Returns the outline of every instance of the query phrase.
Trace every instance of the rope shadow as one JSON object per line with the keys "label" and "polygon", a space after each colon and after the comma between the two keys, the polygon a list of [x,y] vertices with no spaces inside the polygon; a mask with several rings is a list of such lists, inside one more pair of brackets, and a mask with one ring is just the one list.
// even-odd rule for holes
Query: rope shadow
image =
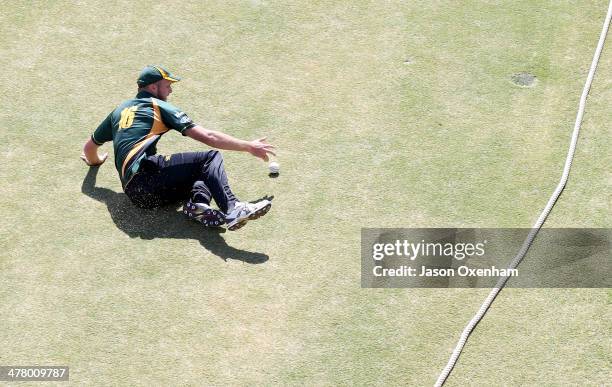
{"label": "rope shadow", "polygon": [[225,261],[230,258],[253,264],[265,263],[270,258],[266,254],[237,249],[228,245],[221,235],[226,230],[222,228],[207,228],[195,222],[187,221],[181,212],[170,206],[161,207],[156,209],[143,209],[135,206],[124,193],[120,193],[106,188],[95,186],[99,167],[90,167],[83,181],[81,189],[82,193],[106,205],[112,220],[118,228],[131,238],[138,238],[149,240],[157,238],[194,239],[199,241],[202,246],[213,254],[218,256]]}

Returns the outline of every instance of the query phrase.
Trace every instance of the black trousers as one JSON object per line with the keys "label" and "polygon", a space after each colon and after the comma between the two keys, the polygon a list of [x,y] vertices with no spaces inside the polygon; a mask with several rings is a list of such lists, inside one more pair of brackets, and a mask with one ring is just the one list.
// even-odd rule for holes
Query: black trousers
{"label": "black trousers", "polygon": [[232,210],[237,199],[230,188],[224,168],[221,152],[213,151],[180,153],[168,156],[158,155],[149,156],[142,160],[138,171],[131,179],[124,188],[126,194],[135,205],[145,208],[153,208],[190,198],[194,202],[210,204],[211,197],[225,214]]}

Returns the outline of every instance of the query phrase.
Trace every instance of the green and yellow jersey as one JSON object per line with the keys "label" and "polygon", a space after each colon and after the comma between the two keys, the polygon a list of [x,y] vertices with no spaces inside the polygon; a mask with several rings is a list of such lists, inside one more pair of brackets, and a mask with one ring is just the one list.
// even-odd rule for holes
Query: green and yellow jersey
{"label": "green and yellow jersey", "polygon": [[171,104],[156,98],[147,91],[140,91],[135,98],[125,101],[109,114],[93,133],[92,138],[93,142],[100,145],[108,141],[113,141],[115,157],[115,164],[124,186],[138,169],[141,159],[156,153],[156,144],[162,135],[172,129],[176,130],[185,136],[185,131],[196,124],[183,112]]}

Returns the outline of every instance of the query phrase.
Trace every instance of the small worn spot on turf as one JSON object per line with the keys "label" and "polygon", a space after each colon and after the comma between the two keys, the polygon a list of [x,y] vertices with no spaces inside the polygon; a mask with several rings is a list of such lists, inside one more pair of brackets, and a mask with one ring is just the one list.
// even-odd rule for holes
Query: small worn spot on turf
{"label": "small worn spot on turf", "polygon": [[535,75],[525,72],[519,72],[521,73],[516,73],[511,76],[511,79],[514,84],[523,87],[534,87],[537,82],[537,78]]}

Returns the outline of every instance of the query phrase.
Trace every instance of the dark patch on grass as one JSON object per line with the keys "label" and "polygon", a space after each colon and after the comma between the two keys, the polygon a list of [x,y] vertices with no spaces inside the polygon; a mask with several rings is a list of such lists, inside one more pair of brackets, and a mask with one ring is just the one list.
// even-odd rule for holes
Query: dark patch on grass
{"label": "dark patch on grass", "polygon": [[516,85],[523,87],[534,87],[537,82],[537,78],[535,75],[525,72],[519,72],[521,73],[516,73],[511,76],[511,81]]}

